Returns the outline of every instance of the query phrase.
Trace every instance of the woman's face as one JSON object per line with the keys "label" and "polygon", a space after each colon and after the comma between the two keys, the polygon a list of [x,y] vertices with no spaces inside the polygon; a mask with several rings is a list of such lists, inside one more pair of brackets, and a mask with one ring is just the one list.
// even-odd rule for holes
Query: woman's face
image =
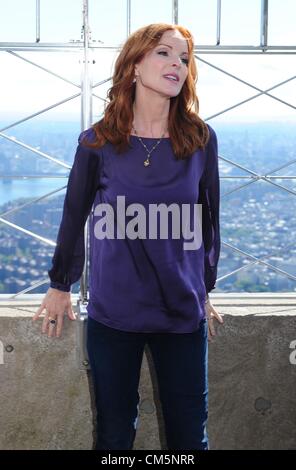
{"label": "woman's face", "polygon": [[186,79],[188,74],[188,46],[187,41],[178,30],[169,30],[164,33],[155,48],[147,53],[141,61],[135,65],[135,74],[137,77],[137,82],[136,86],[142,86],[146,88],[168,97],[173,97],[179,94]]}

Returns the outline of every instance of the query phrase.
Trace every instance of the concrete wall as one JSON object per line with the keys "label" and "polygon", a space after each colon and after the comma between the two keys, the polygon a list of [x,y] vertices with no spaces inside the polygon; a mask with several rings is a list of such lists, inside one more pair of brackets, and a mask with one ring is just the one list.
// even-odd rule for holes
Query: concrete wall
{"label": "concrete wall", "polygon": [[[218,298],[213,302],[219,312],[224,314],[224,325],[217,328],[218,335],[209,347],[209,406],[210,412],[208,429],[211,449],[296,449],[296,366],[293,362],[293,351],[290,347],[292,341],[296,339],[296,301],[258,301],[224,300]],[[77,322],[66,321],[63,337],[53,340],[40,333],[41,320],[32,324],[31,317],[40,305],[40,301],[21,301],[7,302],[1,301],[0,306],[0,390],[1,394],[0,417],[0,449],[91,449],[93,441],[93,395],[87,372],[78,368],[76,344],[76,334]],[[153,366],[148,349],[143,361],[140,386],[141,403],[135,449],[165,449],[165,437]]]}

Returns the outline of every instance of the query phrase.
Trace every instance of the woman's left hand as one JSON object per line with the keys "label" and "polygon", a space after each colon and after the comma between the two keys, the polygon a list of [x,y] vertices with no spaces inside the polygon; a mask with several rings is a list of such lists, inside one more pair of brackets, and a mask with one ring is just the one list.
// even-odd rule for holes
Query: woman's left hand
{"label": "woman's left hand", "polygon": [[205,307],[208,323],[208,341],[211,341],[216,334],[214,326],[214,319],[218,320],[222,325],[223,323],[223,319],[222,317],[217,311],[212,304],[210,300],[209,299],[207,303],[205,303]]}

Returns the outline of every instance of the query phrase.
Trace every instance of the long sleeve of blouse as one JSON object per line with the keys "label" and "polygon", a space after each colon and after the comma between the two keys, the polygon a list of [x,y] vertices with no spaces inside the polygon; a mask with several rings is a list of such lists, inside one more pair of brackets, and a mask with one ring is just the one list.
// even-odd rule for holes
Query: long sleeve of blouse
{"label": "long sleeve of blouse", "polygon": [[220,187],[218,163],[218,145],[216,133],[213,128],[209,126],[211,137],[207,146],[205,168],[199,184],[199,201],[202,205],[202,229],[205,253],[204,268],[204,280],[207,293],[216,288],[217,270],[221,247],[219,214],[220,210]]}
{"label": "long sleeve of blouse", "polygon": [[83,271],[85,256],[85,246],[84,227],[88,216],[91,210],[99,183],[99,174],[100,166],[99,155],[91,149],[81,144],[85,131],[79,135],[78,141],[78,145],[71,170],[69,175],[66,193],[64,201],[63,212],[57,238],[57,242],[52,261],[52,266],[48,273],[50,280],[50,287],[67,292],[71,291],[71,285],[79,280]]}

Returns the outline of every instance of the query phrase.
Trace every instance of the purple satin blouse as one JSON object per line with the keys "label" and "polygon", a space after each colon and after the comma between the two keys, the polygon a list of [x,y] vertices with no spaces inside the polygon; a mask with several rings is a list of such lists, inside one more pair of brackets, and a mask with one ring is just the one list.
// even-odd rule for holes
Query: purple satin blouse
{"label": "purple satin blouse", "polygon": [[[89,302],[87,306],[88,316],[110,327],[129,332],[165,332],[184,333],[196,331],[200,322],[206,315],[204,303],[206,294],[215,288],[220,250],[219,210],[220,196],[217,135],[209,124],[210,139],[204,151],[197,149],[189,159],[177,160],[174,155],[170,138],[162,138],[160,143],[151,154],[149,167],[145,167],[143,162],[147,157],[147,152],[137,137],[131,135],[129,149],[121,154],[117,154],[113,145],[107,141],[100,149],[91,149],[81,142],[85,136],[90,143],[94,137],[94,130],[90,128],[80,134],[73,165],[70,171],[56,246],[49,275],[51,287],[65,291],[71,291],[71,286],[81,278],[85,259],[84,236],[84,226],[89,215],[90,226]],[[196,249],[184,250],[184,236],[174,237],[170,226],[165,237],[149,237],[148,229],[151,225],[150,207],[161,204],[165,207],[188,205],[191,216],[190,228],[192,223],[194,204],[202,204],[202,242]],[[134,224],[132,229],[143,229],[143,219],[146,223],[146,234],[137,237],[125,236],[128,224]],[[114,230],[107,232],[104,238],[100,234],[104,228],[102,222],[107,213]],[[131,210],[142,205],[141,223],[136,224],[133,220],[138,213]],[[158,139],[142,138],[149,150],[154,146]]]}

